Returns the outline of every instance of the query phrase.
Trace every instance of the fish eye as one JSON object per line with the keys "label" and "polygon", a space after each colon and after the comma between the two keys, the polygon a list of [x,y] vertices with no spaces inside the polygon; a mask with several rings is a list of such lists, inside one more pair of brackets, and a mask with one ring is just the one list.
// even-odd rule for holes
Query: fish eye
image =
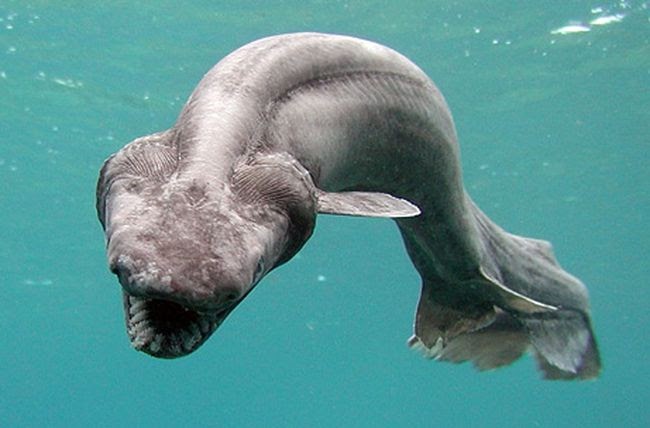
{"label": "fish eye", "polygon": [[256,284],[261,278],[262,274],[263,274],[265,269],[265,265],[264,258],[260,257],[257,264],[253,277],[253,284]]}

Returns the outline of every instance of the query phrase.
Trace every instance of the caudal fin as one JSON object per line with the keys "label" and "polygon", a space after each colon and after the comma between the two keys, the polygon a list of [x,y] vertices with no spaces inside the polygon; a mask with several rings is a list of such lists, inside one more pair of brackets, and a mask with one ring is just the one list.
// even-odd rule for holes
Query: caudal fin
{"label": "caudal fin", "polygon": [[577,311],[560,309],[551,313],[539,314],[532,316],[520,317],[520,320],[528,334],[532,348],[540,369],[546,379],[588,379],[597,377],[601,366],[599,354],[590,324],[587,317]]}
{"label": "caudal fin", "polygon": [[[460,312],[436,305],[437,314],[430,314],[425,318],[420,317],[421,324],[416,323],[415,333],[408,342],[412,348],[422,351],[425,356],[438,360],[459,363],[471,361],[478,370],[489,370],[512,364],[528,350],[534,355],[544,378],[553,380],[589,379],[598,376],[600,369],[599,355],[590,325],[584,316],[573,311],[557,310],[552,312],[525,316],[510,314],[496,307],[479,318],[472,311],[465,319]],[[436,325],[430,322],[445,316],[454,313],[450,319],[455,319],[455,327],[449,328],[449,323]],[[492,321],[487,325],[483,324],[487,318]]]}
{"label": "caudal fin", "polygon": [[555,257],[549,242],[509,234],[490,220],[468,197],[476,228],[474,238],[481,253],[474,273],[460,272],[457,279],[447,272],[444,278],[436,276],[437,272],[432,271],[424,281],[415,319],[414,336],[409,340],[409,344],[424,351],[428,357],[453,362],[472,361],[478,369],[487,370],[510,364],[528,350],[535,356],[545,379],[589,379],[599,375],[601,363],[589,316],[589,302],[587,290],[581,281],[562,269]]}

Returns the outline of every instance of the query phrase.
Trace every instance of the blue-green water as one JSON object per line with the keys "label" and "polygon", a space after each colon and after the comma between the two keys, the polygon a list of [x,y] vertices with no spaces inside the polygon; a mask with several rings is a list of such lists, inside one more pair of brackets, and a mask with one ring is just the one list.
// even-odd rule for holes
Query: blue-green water
{"label": "blue-green water", "polygon": [[[650,212],[650,7],[642,1],[495,1],[341,1],[195,2],[181,6],[175,1],[142,2],[4,1],[0,8],[0,426],[215,426],[230,427],[563,426],[650,427],[648,364]],[[471,366],[429,362],[406,347],[420,284],[391,221],[321,217],[314,237],[295,260],[269,275],[199,351],[178,361],[157,360],[132,350],[126,338],[119,285],[106,267],[101,229],[94,213],[94,183],[103,159],[133,138],[170,127],[193,86],[216,61],[242,44],[270,34],[306,30],[346,33],[382,42],[408,55],[438,83],[452,108],[460,137],[466,186],[476,201],[494,220],[512,232],[551,240],[561,264],[589,285],[595,326],[605,366],[601,379],[589,382],[542,382],[529,356],[498,372],[478,373]],[[585,23],[582,33],[551,34],[573,21]],[[588,25],[599,16],[617,16],[619,22]]]}

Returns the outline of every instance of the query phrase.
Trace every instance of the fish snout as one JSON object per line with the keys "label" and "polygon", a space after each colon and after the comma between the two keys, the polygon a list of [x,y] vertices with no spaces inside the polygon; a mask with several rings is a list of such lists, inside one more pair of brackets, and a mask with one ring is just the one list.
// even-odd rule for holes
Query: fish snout
{"label": "fish snout", "polygon": [[124,291],[131,296],[175,302],[186,308],[201,312],[210,312],[217,311],[234,306],[245,294],[245,289],[235,280],[225,275],[219,275],[214,266],[204,263],[200,266],[186,266],[162,268],[156,262],[144,262],[134,257],[120,255],[110,260],[109,265],[111,272],[116,275]]}

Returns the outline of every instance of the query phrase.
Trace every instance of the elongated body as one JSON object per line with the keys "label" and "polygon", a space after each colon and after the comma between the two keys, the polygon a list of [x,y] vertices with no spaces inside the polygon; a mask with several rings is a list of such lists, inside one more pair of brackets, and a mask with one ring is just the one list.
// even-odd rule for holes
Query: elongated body
{"label": "elongated body", "polygon": [[356,38],[312,33],[272,36],[242,47],[223,59],[200,81],[172,129],[135,140],[104,163],[98,185],[98,214],[106,232],[109,263],[123,286],[128,330],[134,347],[158,357],[177,357],[194,351],[268,271],[291,259],[312,233],[317,213],[395,217],[409,254],[423,281],[411,345],[438,359],[457,361],[472,360],[481,370],[508,364],[531,348],[546,378],[589,378],[597,375],[601,363],[590,324],[586,287],[559,267],[547,242],[514,236],[495,225],[475,206],[463,188],[456,135],[450,112],[433,82],[412,62],[389,48]]}

